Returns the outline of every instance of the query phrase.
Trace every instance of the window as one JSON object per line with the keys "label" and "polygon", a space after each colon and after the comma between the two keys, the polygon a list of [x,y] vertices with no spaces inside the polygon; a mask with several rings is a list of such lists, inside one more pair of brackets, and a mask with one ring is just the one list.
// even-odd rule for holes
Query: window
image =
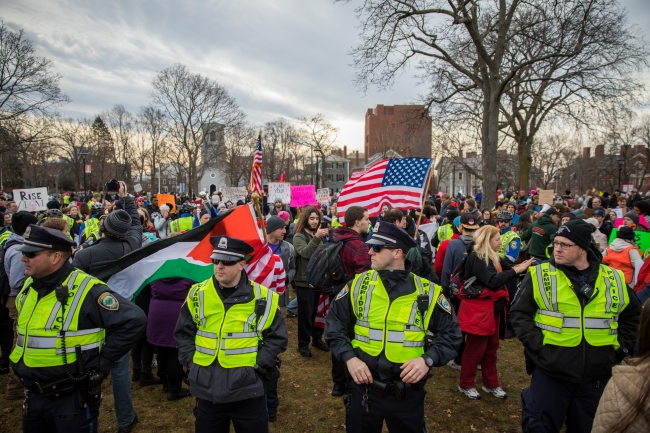
{"label": "window", "polygon": [[163,185],[167,185],[167,179],[162,179],[162,183]]}
{"label": "window", "polygon": [[330,173],[326,175],[327,180],[331,182],[332,180],[333,182],[333,174]]}
{"label": "window", "polygon": [[342,174],[337,174],[336,177],[336,181],[339,182],[343,182],[344,180],[344,178]]}
{"label": "window", "polygon": [[175,181],[177,180],[171,179],[170,179],[169,183],[171,186],[175,186],[177,182]]}
{"label": "window", "polygon": [[458,175],[458,180],[463,180],[463,172],[459,172]]}
{"label": "window", "polygon": [[150,188],[152,187],[152,184],[150,183],[147,184],[149,189]]}
{"label": "window", "polygon": [[216,141],[217,137],[216,139],[216,132],[212,131],[214,132],[210,132],[210,138],[209,138],[211,142],[212,142]]}

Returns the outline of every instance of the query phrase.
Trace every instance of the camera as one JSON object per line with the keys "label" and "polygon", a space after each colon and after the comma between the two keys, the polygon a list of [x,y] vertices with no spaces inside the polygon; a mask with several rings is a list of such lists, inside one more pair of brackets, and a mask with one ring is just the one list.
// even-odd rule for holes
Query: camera
{"label": "camera", "polygon": [[104,189],[105,195],[105,199],[112,202],[119,200],[119,196],[118,192],[120,188],[119,182],[115,179],[111,179],[105,183]]}

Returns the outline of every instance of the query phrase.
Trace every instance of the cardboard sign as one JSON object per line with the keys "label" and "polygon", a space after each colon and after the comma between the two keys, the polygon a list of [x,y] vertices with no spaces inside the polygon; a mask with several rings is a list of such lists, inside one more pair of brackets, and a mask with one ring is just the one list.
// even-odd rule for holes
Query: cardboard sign
{"label": "cardboard sign", "polygon": [[33,188],[29,189],[15,189],[13,192],[13,197],[18,206],[19,211],[26,211],[30,212],[43,211],[47,209],[46,204],[49,200],[48,195],[47,188]]}
{"label": "cardboard sign", "polygon": [[224,187],[222,193],[222,201],[226,202],[229,201],[235,203],[240,200],[245,201],[247,196],[248,192],[246,187]]}
{"label": "cardboard sign", "polygon": [[621,186],[624,193],[632,193],[630,192],[634,189],[634,185],[632,184],[625,184]]}
{"label": "cardboard sign", "polygon": [[[636,245],[641,249],[641,255],[643,258],[644,252],[650,248],[650,232],[634,231],[635,237],[635,241]],[[612,230],[608,243],[610,244],[616,239],[616,235],[618,231],[616,228]]]}
{"label": "cardboard sign", "polygon": [[213,196],[212,194],[211,202],[213,205],[217,205],[220,201],[221,199],[219,195],[218,194],[214,194]]}
{"label": "cardboard sign", "polygon": [[322,188],[317,190],[317,201],[320,203],[325,203],[323,202],[329,203],[330,199],[330,193],[329,188]]}
{"label": "cardboard sign", "polygon": [[135,184],[134,187],[134,191],[137,193],[141,192],[142,190],[141,184]]}
{"label": "cardboard sign", "polygon": [[284,183],[268,182],[268,193],[267,195],[269,203],[274,202],[276,199],[281,198],[283,204],[287,204],[291,203],[291,187],[290,183]]}
{"label": "cardboard sign", "polygon": [[314,185],[302,185],[298,186],[291,186],[291,206],[294,207],[310,205],[314,205],[317,204]]}
{"label": "cardboard sign", "polygon": [[537,190],[537,194],[539,195],[539,204],[547,204],[551,205],[554,203],[553,198],[554,193],[553,190]]}
{"label": "cardboard sign", "polygon": [[155,194],[158,199],[158,205],[161,206],[165,204],[171,204],[172,206],[170,210],[170,212],[175,213],[176,211],[176,201],[174,196],[170,194]]}

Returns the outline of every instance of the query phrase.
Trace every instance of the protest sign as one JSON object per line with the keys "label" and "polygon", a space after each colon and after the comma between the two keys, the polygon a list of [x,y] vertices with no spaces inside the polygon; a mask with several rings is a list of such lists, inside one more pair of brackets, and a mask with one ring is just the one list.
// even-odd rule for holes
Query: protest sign
{"label": "protest sign", "polygon": [[632,193],[630,192],[634,189],[634,185],[632,184],[625,184],[621,186],[623,187],[622,188],[624,193]]}
{"label": "protest sign", "polygon": [[537,194],[539,195],[539,204],[547,204],[552,205],[553,203],[553,197],[554,193],[553,190],[537,190]]}
{"label": "protest sign", "polygon": [[13,192],[13,197],[17,204],[19,211],[25,211],[32,212],[47,210],[46,204],[48,200],[48,195],[47,188],[33,188],[29,189],[15,189]]}
{"label": "protest sign", "polygon": [[[650,248],[650,232],[634,231],[635,236],[634,240],[636,244],[641,250],[641,257],[646,250]],[[612,231],[610,235],[609,241],[610,245],[616,238],[616,235],[618,231],[615,227]]]}
{"label": "protest sign", "polygon": [[291,203],[291,187],[290,183],[286,183],[268,182],[268,193],[267,195],[269,203],[274,202],[276,199],[281,198],[283,204],[287,204]]}
{"label": "protest sign", "polygon": [[141,184],[135,184],[134,187],[134,191],[137,193],[142,191],[142,189]]}
{"label": "protest sign", "polygon": [[235,203],[240,200],[243,201],[246,199],[248,192],[246,187],[224,187],[222,193],[222,201],[226,202],[229,201]]}
{"label": "protest sign", "polygon": [[218,194],[213,194],[211,198],[211,202],[213,205],[217,205],[220,201],[221,198],[220,197]]}
{"label": "protest sign", "polygon": [[176,211],[176,201],[174,196],[170,194],[155,194],[158,199],[158,205],[161,206],[165,204],[170,205],[171,205],[170,212],[175,213]]}
{"label": "protest sign", "polygon": [[317,199],[318,203],[329,203],[329,194],[330,196],[329,188],[322,188],[317,190]]}
{"label": "protest sign", "polygon": [[617,219],[622,219],[624,215],[623,213],[623,209],[619,208],[616,208],[611,210],[616,213],[617,217]]}
{"label": "protest sign", "polygon": [[317,204],[315,193],[315,189],[314,185],[302,185],[298,186],[291,186],[291,206],[294,207],[310,205],[314,205]]}

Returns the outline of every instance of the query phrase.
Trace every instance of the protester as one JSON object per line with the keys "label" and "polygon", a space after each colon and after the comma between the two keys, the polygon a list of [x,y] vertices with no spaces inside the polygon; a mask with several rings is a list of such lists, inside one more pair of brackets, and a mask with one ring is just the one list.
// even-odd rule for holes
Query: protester
{"label": "protester", "polygon": [[639,269],[643,265],[643,261],[641,257],[641,253],[635,242],[635,235],[633,230],[623,225],[618,231],[615,239],[606,249],[603,255],[603,262],[615,269],[622,271],[625,277],[625,283],[633,288],[636,282],[636,274],[635,269]]}
{"label": "protester", "polygon": [[498,398],[507,398],[506,392],[500,387],[497,370],[497,351],[499,346],[500,330],[505,336],[505,314],[509,296],[505,283],[515,279],[517,274],[525,272],[536,259],[530,259],[514,267],[509,259],[500,260],[498,253],[501,248],[501,237],[497,228],[492,226],[484,226],[475,232],[473,249],[468,255],[463,278],[467,280],[476,276],[474,284],[481,293],[476,298],[464,295],[465,291],[460,291],[458,297],[463,299],[459,308],[458,319],[461,331],[466,334],[466,342],[462,358],[460,378],[458,390],[470,399],[478,399],[482,396],[476,391],[474,383],[478,364],[482,365],[483,390]]}
{"label": "protester", "polygon": [[548,261],[549,256],[547,251],[551,243],[551,238],[557,230],[557,225],[560,219],[558,211],[554,208],[550,208],[526,230],[521,235],[521,240],[525,242],[529,241],[528,254],[538,260],[538,263]]}

